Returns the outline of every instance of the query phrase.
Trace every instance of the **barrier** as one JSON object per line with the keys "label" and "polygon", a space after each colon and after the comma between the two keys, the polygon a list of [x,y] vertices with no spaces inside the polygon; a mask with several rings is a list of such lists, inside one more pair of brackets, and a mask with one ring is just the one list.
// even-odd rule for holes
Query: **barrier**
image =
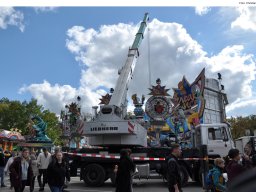
{"label": "barrier", "polygon": [[[90,157],[102,158],[111,159],[120,159],[120,156],[110,155],[91,154],[81,153],[75,153],[63,152],[66,154],[73,156]],[[132,157],[133,160],[150,161],[165,161],[165,158],[161,158],[145,157]],[[204,157],[206,158],[179,158],[179,160],[189,161],[196,160],[204,160],[202,161],[215,160],[212,158]]]}

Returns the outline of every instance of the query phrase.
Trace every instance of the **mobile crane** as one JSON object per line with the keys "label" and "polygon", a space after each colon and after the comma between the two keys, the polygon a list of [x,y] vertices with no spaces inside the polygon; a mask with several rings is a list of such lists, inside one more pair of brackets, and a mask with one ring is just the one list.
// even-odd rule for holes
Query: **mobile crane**
{"label": "mobile crane", "polygon": [[[89,138],[90,145],[95,146],[142,146],[146,147],[147,143],[147,130],[135,121],[130,120],[126,120],[127,106],[127,92],[129,85],[129,83],[132,78],[136,63],[139,56],[139,51],[138,49],[144,36],[144,32],[146,28],[148,19],[148,13],[145,13],[144,18],[137,33],[134,41],[132,45],[129,49],[127,59],[124,66],[118,71],[119,75],[116,86],[113,93],[111,97],[108,105],[102,105],[99,112],[96,116],[94,120],[95,121],[87,122],[86,123],[83,130],[83,134]],[[97,107],[94,108],[97,110]]]}
{"label": "mobile crane", "polygon": [[[134,41],[128,52],[127,59],[124,66],[118,72],[120,76],[117,81],[116,86],[108,104],[100,106],[99,112],[97,112],[97,106],[92,107],[95,111],[95,117],[90,122],[85,122],[81,133],[88,138],[88,144],[95,147],[77,150],[73,153],[69,153],[71,160],[70,169],[71,167],[71,175],[77,176],[77,168],[80,168],[80,179],[90,186],[102,186],[104,182],[110,178],[113,184],[115,181],[114,167],[119,161],[119,156],[120,149],[129,147],[132,151],[132,156],[137,167],[143,166],[143,173],[138,174],[149,179],[151,170],[165,177],[163,168],[165,158],[170,152],[170,147],[147,147],[147,130],[140,123],[135,120],[127,119],[126,117],[127,99],[126,99],[129,83],[132,77],[139,54],[139,46],[144,36],[144,32],[146,28],[148,19],[148,13],[145,13],[143,20],[137,33]],[[209,146],[208,151],[209,157],[216,157],[223,156],[233,145],[232,139],[229,126],[223,123],[219,120],[214,122],[210,121],[205,121],[201,124],[197,125],[192,132],[191,136],[192,146],[183,150],[183,156],[179,162],[181,167],[182,177],[182,182],[185,186],[190,176],[194,180],[200,180],[200,171],[203,165],[201,155],[199,149],[201,145]],[[211,80],[215,86],[209,85],[205,92],[208,98],[205,98],[206,106],[210,106],[212,100],[220,99],[221,103],[223,99],[223,95],[220,91],[218,82]],[[216,117],[217,111],[205,108],[204,117],[207,118]],[[206,78],[202,83],[209,82]],[[223,113],[223,107],[218,109]]]}

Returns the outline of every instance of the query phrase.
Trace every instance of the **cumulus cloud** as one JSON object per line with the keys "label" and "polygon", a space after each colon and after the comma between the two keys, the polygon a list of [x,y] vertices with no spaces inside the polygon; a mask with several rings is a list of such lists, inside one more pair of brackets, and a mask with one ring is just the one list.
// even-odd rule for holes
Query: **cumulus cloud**
{"label": "cumulus cloud", "polygon": [[196,14],[201,16],[205,15],[211,10],[210,7],[201,6],[197,6],[196,8],[195,6],[195,12]]}
{"label": "cumulus cloud", "polygon": [[[251,114],[255,114],[256,102],[256,94],[252,94],[254,95],[250,97],[246,97],[241,99],[239,98],[234,101],[234,102],[227,106],[227,113],[229,117],[234,116],[232,117],[241,116],[246,116]],[[239,112],[239,113],[237,112],[238,110]]]}
{"label": "cumulus cloud", "polygon": [[0,7],[0,29],[7,29],[8,25],[16,26],[23,32],[25,28],[25,26],[23,22],[24,16],[22,12],[18,11],[11,7]]}
{"label": "cumulus cloud", "polygon": [[28,86],[24,85],[21,89],[20,87],[19,93],[21,94],[25,92],[29,92],[31,93],[33,97],[37,99],[39,104],[42,104],[45,108],[50,110],[56,113],[60,113],[61,110],[64,109],[65,105],[76,101],[77,96],[81,96],[81,103],[80,103],[84,108],[85,111],[90,112],[91,107],[90,103],[96,103],[99,101],[96,99],[100,97],[100,93],[104,93],[104,91],[100,92],[100,89],[96,92],[92,92],[90,89],[86,88],[82,88],[82,87],[78,89],[74,88],[69,85],[61,85],[57,84],[53,85],[46,81],[45,81],[41,84],[32,84]]}
{"label": "cumulus cloud", "polygon": [[250,30],[255,32],[256,30],[256,7],[240,7],[236,8],[239,13],[239,15],[231,24],[231,28],[233,29],[237,28],[238,29],[246,30]]}
{"label": "cumulus cloud", "polygon": [[[192,38],[181,24],[175,23],[168,23],[153,19],[149,25],[150,29],[150,51],[151,75],[152,79],[149,83],[148,54],[148,49],[147,32],[139,50],[140,55],[128,93],[128,99],[130,99],[132,94],[137,93],[139,97],[143,94],[148,95],[150,84],[155,85],[156,78],[161,78],[162,84],[169,88],[177,87],[178,82],[182,79],[184,74],[191,83],[202,69],[206,67],[207,76],[216,78],[218,72],[222,73],[224,85],[231,105],[235,102],[237,106],[249,101],[245,99],[245,96],[252,97],[252,83],[255,79],[256,64],[254,55],[243,53],[244,47],[240,45],[226,46],[218,53],[209,57],[200,44]],[[67,31],[66,47],[83,66],[80,81],[80,87],[76,89],[70,87],[57,85],[52,86],[46,81],[42,84],[36,84],[23,87],[22,92],[27,91],[31,92],[33,96],[46,105],[57,108],[62,106],[77,95],[83,96],[83,104],[88,110],[90,106],[98,105],[100,96],[106,93],[109,88],[114,87],[118,76],[118,70],[124,65],[127,55],[129,46],[131,46],[138,28],[139,24],[124,24],[120,23],[115,25],[103,25],[97,30],[91,28],[87,29],[81,26],[74,26]],[[237,107],[230,107],[230,112],[239,112]],[[55,104],[50,103],[51,97]],[[171,89],[168,93],[172,94]]]}

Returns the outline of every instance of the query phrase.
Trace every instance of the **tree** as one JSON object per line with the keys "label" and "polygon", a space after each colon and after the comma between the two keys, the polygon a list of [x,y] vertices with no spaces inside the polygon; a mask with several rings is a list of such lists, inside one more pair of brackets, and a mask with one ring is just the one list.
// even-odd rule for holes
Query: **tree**
{"label": "tree", "polygon": [[2,98],[0,101],[0,129],[10,130],[12,128],[17,128],[21,130],[23,135],[29,134],[29,124],[30,120],[33,115],[37,115],[41,117],[47,124],[47,129],[46,131],[49,138],[57,145],[61,144],[61,140],[60,138],[61,132],[60,128],[58,124],[58,118],[55,113],[53,113],[48,110],[44,110],[43,106],[37,104],[37,100],[32,98],[30,102],[25,101],[21,103],[20,101],[11,101],[7,98]]}
{"label": "tree", "polygon": [[240,137],[245,136],[245,132],[246,130],[250,130],[250,134],[253,135],[253,133],[256,129],[256,115],[249,115],[251,116],[241,117],[241,116],[234,118],[235,117],[231,117],[228,121],[231,125],[231,130],[233,138],[236,139]]}

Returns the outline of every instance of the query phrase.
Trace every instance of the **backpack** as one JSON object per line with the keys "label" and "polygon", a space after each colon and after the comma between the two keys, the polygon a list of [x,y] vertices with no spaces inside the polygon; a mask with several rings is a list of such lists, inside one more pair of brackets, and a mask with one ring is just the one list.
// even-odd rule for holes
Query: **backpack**
{"label": "backpack", "polygon": [[171,159],[172,158],[168,157],[164,159],[166,160],[161,164],[161,170],[163,178],[167,180],[168,182],[168,167],[169,169],[168,164],[169,163]]}
{"label": "backpack", "polygon": [[206,189],[208,190],[212,190],[213,192],[214,188],[213,175],[213,169],[209,170],[208,174],[207,174],[205,179]]}

